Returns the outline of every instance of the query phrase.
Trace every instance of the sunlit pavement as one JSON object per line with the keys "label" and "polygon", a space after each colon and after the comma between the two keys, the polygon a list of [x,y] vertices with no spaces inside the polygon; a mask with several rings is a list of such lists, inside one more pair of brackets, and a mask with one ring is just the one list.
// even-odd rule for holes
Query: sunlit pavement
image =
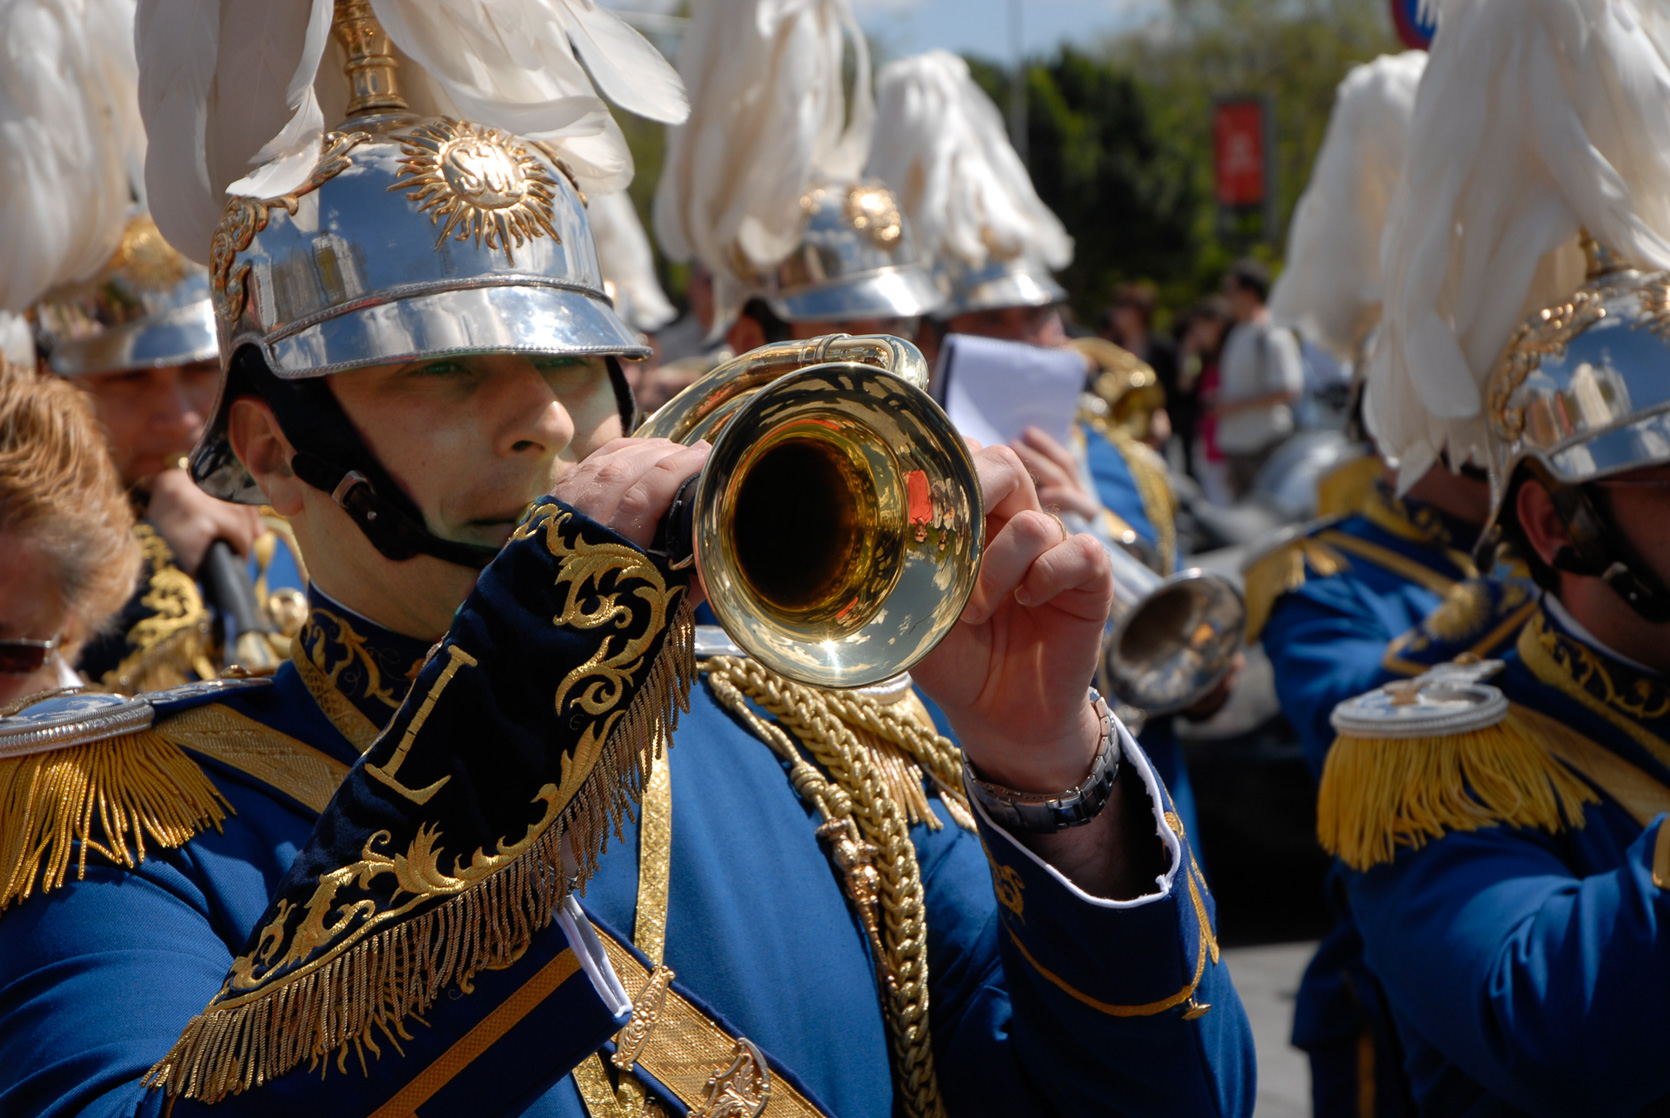
{"label": "sunlit pavement", "polygon": [[1255,1118],[1307,1118],[1310,1114],[1308,1065],[1304,1054],[1290,1045],[1295,994],[1302,971],[1317,947],[1312,941],[1224,949],[1223,954],[1250,1020],[1258,1055],[1258,1087]]}

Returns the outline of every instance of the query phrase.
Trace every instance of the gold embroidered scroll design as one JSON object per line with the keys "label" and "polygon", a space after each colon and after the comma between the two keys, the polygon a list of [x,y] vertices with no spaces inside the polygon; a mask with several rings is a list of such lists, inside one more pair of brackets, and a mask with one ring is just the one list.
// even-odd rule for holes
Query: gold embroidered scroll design
{"label": "gold embroidered scroll design", "polygon": [[745,1038],[737,1038],[732,1060],[728,1067],[713,1074],[707,1084],[707,1095],[701,1107],[691,1109],[690,1118],[759,1118],[765,1109],[771,1094],[771,1079],[765,1059],[756,1046]]}
{"label": "gold embroidered scroll design", "polygon": [[262,199],[239,195],[229,198],[211,241],[211,288],[218,321],[225,326],[235,323],[242,314],[247,301],[247,282],[251,269],[248,264],[237,266],[237,256],[249,248],[256,236],[266,228],[273,210],[282,208],[290,215],[295,216],[301,198],[317,189],[352,164],[347,153],[355,146],[370,139],[368,133],[335,131],[324,134],[319,160],[306,180],[294,190],[276,197]]}
{"label": "gold embroidered scroll design", "polygon": [[[615,627],[635,630],[641,619],[645,635],[617,641],[612,633],[591,671],[622,669],[641,676],[634,693],[627,678],[613,692],[616,702],[588,721],[576,751],[563,755],[559,783],[545,783],[530,803],[540,811],[521,837],[453,859],[450,871],[442,868],[441,832],[433,823],[422,824],[404,850],[392,849],[393,835],[385,829],[369,836],[355,861],[321,875],[310,898],[298,905],[281,899],[250,952],[234,962],[222,991],[145,1077],[145,1084],[211,1104],[303,1064],[316,1068],[328,1058],[343,1072],[350,1056],[380,1056],[379,1038],[396,1046],[410,1036],[405,1020],[428,1009],[449,985],[469,994],[476,972],[510,966],[525,952],[535,931],[547,926],[573,881],[582,884],[595,870],[598,855],[641,789],[645,757],[666,747],[695,675],[693,614],[682,586],[668,587],[647,556],[629,549],[630,562],[609,544],[589,545],[568,513],[546,504],[519,529],[519,539],[546,531],[546,544],[558,560],[591,557],[571,571],[559,562],[557,586],[588,578],[600,595],[639,598],[645,607],[634,617],[616,618]],[[339,893],[392,877],[393,894],[385,903],[369,895],[338,902]],[[569,686],[589,695],[584,673],[570,673]],[[664,632],[662,650],[648,663],[647,649]],[[576,875],[564,860],[569,852],[580,865]],[[566,708],[579,715],[578,699]]]}
{"label": "gold embroidered scroll design", "polygon": [[1562,668],[1574,685],[1606,706],[1638,722],[1652,721],[1670,715],[1670,686],[1661,681],[1638,675],[1620,686],[1605,663],[1586,645],[1563,636],[1549,623],[1544,613],[1534,618],[1537,640],[1554,664]]}
{"label": "gold embroidered scroll design", "polygon": [[150,524],[138,523],[133,530],[149,572],[139,604],[148,612],[125,634],[129,650],[118,665],[100,677],[101,686],[124,693],[159,690],[200,679],[213,679],[219,674],[212,655],[211,618],[195,581],[176,565],[172,549]]}

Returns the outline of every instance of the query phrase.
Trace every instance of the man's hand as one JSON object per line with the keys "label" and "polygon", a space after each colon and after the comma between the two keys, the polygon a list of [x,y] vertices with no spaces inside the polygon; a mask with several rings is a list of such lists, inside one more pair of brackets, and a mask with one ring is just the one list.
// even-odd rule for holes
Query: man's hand
{"label": "man's hand", "polygon": [[620,438],[611,441],[566,471],[554,489],[553,496],[644,548],[651,546],[659,526],[683,481],[703,468],[711,448],[705,440],[688,447],[665,439]]}
{"label": "man's hand", "polygon": [[150,499],[146,517],[170,546],[181,569],[195,577],[210,544],[222,538],[241,556],[247,557],[254,543],[266,530],[257,508],[220,500],[202,492],[184,469],[168,469],[154,476],[149,483]]}
{"label": "man's hand", "polygon": [[1084,484],[1076,461],[1068,449],[1037,427],[1029,426],[1024,432],[1021,440],[1011,445],[1034,480],[1038,495],[1043,507],[1050,510],[1072,513],[1088,521],[1093,520],[1099,515],[1102,507],[1098,496]]}
{"label": "man's hand", "polygon": [[974,456],[986,508],[986,545],[975,591],[956,628],[912,673],[956,725],[960,740],[976,767],[992,781],[1026,792],[1056,792],[1072,787],[1086,775],[1097,744],[1099,726],[1087,694],[1114,594],[1110,560],[1090,535],[1072,536],[1041,504],[1030,475],[1016,453],[1006,446],[981,449]]}
{"label": "man's hand", "polygon": [[[999,447],[976,451],[975,460],[986,508],[986,546],[976,590],[957,627],[911,673],[948,716],[971,763],[985,779],[1020,792],[1060,793],[1080,784],[1089,774],[1100,740],[1100,722],[1088,697],[1105,625],[1115,595],[1110,563],[1101,545],[1088,535],[1069,535],[1058,520],[1043,510],[1027,469],[1013,449]],[[1127,765],[1107,806],[1093,822],[1055,834],[1015,836],[1089,893],[1127,899],[1148,890],[1163,863],[1141,786]]]}

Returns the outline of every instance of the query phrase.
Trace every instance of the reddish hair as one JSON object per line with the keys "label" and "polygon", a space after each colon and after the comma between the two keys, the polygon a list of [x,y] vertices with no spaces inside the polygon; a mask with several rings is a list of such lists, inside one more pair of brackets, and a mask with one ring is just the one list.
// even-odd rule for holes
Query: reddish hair
{"label": "reddish hair", "polygon": [[121,485],[102,432],[80,392],[69,382],[0,360],[0,535],[15,535],[32,541],[48,558],[56,584],[70,615],[70,639],[80,642],[97,632],[132,596],[141,561],[133,536],[134,514]]}

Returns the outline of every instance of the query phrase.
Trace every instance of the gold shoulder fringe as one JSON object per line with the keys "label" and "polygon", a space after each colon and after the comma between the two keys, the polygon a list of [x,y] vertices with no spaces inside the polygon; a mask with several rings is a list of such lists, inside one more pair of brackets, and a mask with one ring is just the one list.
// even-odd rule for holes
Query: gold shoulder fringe
{"label": "gold shoulder fringe", "polygon": [[1307,569],[1312,570],[1320,577],[1332,577],[1350,568],[1349,560],[1337,549],[1308,536],[1301,536],[1281,545],[1253,561],[1244,572],[1244,598],[1247,610],[1247,644],[1253,644],[1258,640],[1276,602],[1282,595],[1296,591],[1304,586],[1307,579]]}
{"label": "gold shoulder fringe", "polygon": [[179,847],[210,825],[219,828],[229,807],[202,768],[157,729],[148,729],[101,741],[0,760],[0,875],[0,911],[40,889],[43,894],[65,883],[73,861],[77,878],[84,877],[89,853],[115,865],[132,868],[145,858],[147,841],[161,848]]}
{"label": "gold shoulder fringe", "polygon": [[[526,950],[534,933],[548,925],[569,888],[563,861],[564,840],[580,863],[579,882],[589,879],[610,833],[616,834],[641,797],[648,757],[667,747],[696,675],[693,611],[684,597],[672,619],[660,653],[620,722],[609,735],[595,767],[568,805],[498,852],[505,864],[418,916],[398,922],[253,993],[214,1004],[190,1021],[169,1052],[145,1075],[144,1084],[211,1104],[307,1064],[310,1072],[333,1057],[338,1072],[346,1071],[351,1055],[365,1068],[367,1055],[380,1057],[379,1036],[399,1051],[408,1019],[423,1014],[452,985],[469,994],[476,973],[513,964]],[[554,786],[540,794],[554,801]]]}
{"label": "gold shoulder fringe", "polygon": [[1416,849],[1453,831],[1472,831],[1500,825],[1540,829],[1553,833],[1584,826],[1583,805],[1600,802],[1596,792],[1558,760],[1540,722],[1513,706],[1501,723],[1484,729],[1435,738],[1373,739],[1342,735],[1334,743],[1325,762],[1318,802],[1318,834],[1323,847],[1357,872],[1392,862],[1399,846]]}

